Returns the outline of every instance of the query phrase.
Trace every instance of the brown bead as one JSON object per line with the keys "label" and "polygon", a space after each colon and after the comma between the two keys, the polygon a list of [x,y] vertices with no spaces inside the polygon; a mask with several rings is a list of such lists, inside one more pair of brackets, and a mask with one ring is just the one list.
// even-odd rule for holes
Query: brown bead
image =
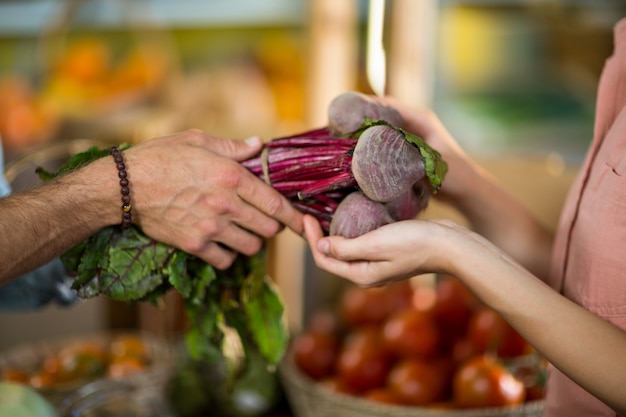
{"label": "brown bead", "polygon": [[122,229],[126,229],[132,226],[132,215],[131,210],[132,210],[130,194],[129,182],[127,178],[126,166],[125,165],[122,153],[116,146],[110,147],[109,153],[113,156],[118,172],[119,181],[121,189],[120,189],[122,196],[122,220],[121,225]]}

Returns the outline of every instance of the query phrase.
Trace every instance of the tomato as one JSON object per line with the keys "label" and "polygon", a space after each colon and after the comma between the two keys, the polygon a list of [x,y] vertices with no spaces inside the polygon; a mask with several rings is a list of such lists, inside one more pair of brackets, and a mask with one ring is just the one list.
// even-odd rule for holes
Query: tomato
{"label": "tomato", "polygon": [[338,328],[337,317],[333,312],[326,310],[320,310],[314,312],[308,322],[306,328],[311,331],[325,333],[337,333],[339,329]]}
{"label": "tomato", "polygon": [[480,355],[468,360],[457,369],[453,379],[453,398],[456,405],[462,408],[476,408],[498,406],[516,405],[524,402],[526,394],[524,384],[502,365],[496,358]]}
{"label": "tomato", "polygon": [[29,384],[33,387],[38,388],[44,388],[53,386],[58,384],[62,382],[55,378],[55,375],[49,373],[43,370],[41,370],[32,375],[29,380]]}
{"label": "tomato", "polygon": [[22,383],[28,383],[29,375],[25,371],[15,368],[7,368],[2,370],[0,378],[1,380]]}
{"label": "tomato", "polygon": [[414,290],[412,285],[409,280],[402,280],[390,283],[383,287],[387,306],[387,315],[389,315],[412,307],[413,305]]}
{"label": "tomato", "polygon": [[58,357],[60,368],[60,375],[63,380],[68,380],[80,378],[97,376],[103,374],[107,365],[108,358],[107,354],[103,348],[93,343],[86,342],[82,342],[67,347],[58,352]]}
{"label": "tomato", "polygon": [[478,300],[468,287],[458,278],[448,275],[442,275],[438,277],[436,284],[436,295],[433,309],[433,313],[439,325],[444,328],[451,329],[458,334],[465,329],[474,309],[477,304]]}
{"label": "tomato", "polygon": [[338,340],[332,334],[322,332],[306,331],[295,337],[292,348],[295,362],[299,369],[313,379],[320,379],[329,375],[333,372],[338,349]]}
{"label": "tomato", "polygon": [[541,385],[531,385],[533,386],[526,387],[526,400],[531,401],[541,400],[544,399],[545,395],[545,387]]}
{"label": "tomato", "polygon": [[117,335],[112,341],[109,348],[113,360],[120,358],[131,357],[140,358],[145,361],[149,356],[149,351],[148,347],[142,338],[136,335]]}
{"label": "tomato", "polygon": [[133,374],[143,371],[145,369],[145,365],[140,358],[130,356],[116,359],[109,364],[107,371],[108,376],[115,378],[122,378],[127,376]]}
{"label": "tomato", "polygon": [[391,389],[405,404],[416,405],[421,406],[440,401],[443,397],[445,385],[445,379],[442,375],[438,366],[431,362],[416,358],[409,358],[400,361],[394,365],[389,374],[388,380],[388,384]]}
{"label": "tomato", "polygon": [[408,309],[396,313],[387,319],[383,327],[382,333],[385,346],[389,351],[395,355],[404,357],[413,356],[427,357],[432,356],[437,352],[440,340],[439,330],[429,314],[413,309]]}
{"label": "tomato", "polygon": [[363,394],[363,397],[369,400],[374,401],[379,403],[390,404],[403,404],[403,402],[395,392],[391,388],[385,387],[381,387],[370,390]]}
{"label": "tomato", "polygon": [[434,287],[431,285],[422,283],[417,285],[414,290],[412,303],[414,308],[420,311],[431,313],[433,309],[436,297],[436,293]]}
{"label": "tomato", "polygon": [[321,379],[323,380],[318,381],[321,386],[334,392],[339,393],[351,395],[355,395],[357,394],[354,390],[349,387],[341,380],[335,376],[332,376]]}
{"label": "tomato", "polygon": [[495,353],[499,356],[507,358],[523,355],[527,352],[528,344],[522,336],[498,313],[494,310],[486,306],[478,309],[471,317],[468,327],[468,336],[478,351],[482,353],[485,352]]}
{"label": "tomato", "polygon": [[351,389],[358,392],[362,392],[379,387],[384,386],[392,361],[380,343],[346,343],[340,351],[337,361],[337,366],[336,371],[339,378]]}
{"label": "tomato", "polygon": [[388,313],[388,306],[386,302],[385,291],[383,288],[364,288],[356,286],[349,286],[343,294],[339,302],[339,314],[344,323],[348,326],[354,327],[366,325],[379,324],[385,319]]}
{"label": "tomato", "polygon": [[526,400],[528,401],[544,399],[545,393],[546,372],[547,372],[545,359],[539,359],[539,362],[535,363],[517,363],[513,362],[508,364],[508,368],[519,380],[523,382],[526,389]]}
{"label": "tomato", "polygon": [[479,352],[472,342],[468,337],[463,337],[454,341],[451,348],[450,354],[452,359],[454,363],[458,365],[475,356],[483,352]]}
{"label": "tomato", "polygon": [[379,326],[365,326],[350,330],[344,335],[343,344],[345,348],[359,348],[363,346],[370,345],[382,346],[383,341]]}

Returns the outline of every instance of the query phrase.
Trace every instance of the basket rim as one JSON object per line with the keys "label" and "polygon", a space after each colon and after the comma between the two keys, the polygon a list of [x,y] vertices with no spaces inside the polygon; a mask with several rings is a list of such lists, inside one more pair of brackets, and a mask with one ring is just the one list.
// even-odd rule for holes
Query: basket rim
{"label": "basket rim", "polygon": [[538,400],[528,401],[520,405],[471,409],[438,409],[434,407],[428,407],[388,404],[380,403],[363,398],[330,390],[319,384],[299,370],[294,361],[291,349],[289,349],[284,356],[278,368],[279,373],[288,398],[294,407],[306,400],[318,402],[320,401],[339,410],[366,412],[372,415],[400,417],[458,417],[509,417],[524,416],[531,412],[540,414],[544,407],[544,400]]}

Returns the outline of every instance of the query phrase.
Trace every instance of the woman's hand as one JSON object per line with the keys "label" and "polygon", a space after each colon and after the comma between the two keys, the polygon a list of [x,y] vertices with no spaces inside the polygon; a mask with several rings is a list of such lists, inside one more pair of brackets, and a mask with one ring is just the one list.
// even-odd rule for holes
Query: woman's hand
{"label": "woman's hand", "polygon": [[[472,233],[451,221],[430,221],[412,220],[393,223],[382,227],[356,238],[348,239],[338,236],[324,237],[320,225],[313,217],[306,215],[304,219],[305,235],[317,266],[331,273],[350,280],[363,287],[376,286],[425,273],[437,272],[454,274],[455,265],[445,248],[458,247],[476,239]],[[454,260],[459,263],[464,261],[458,257]]]}

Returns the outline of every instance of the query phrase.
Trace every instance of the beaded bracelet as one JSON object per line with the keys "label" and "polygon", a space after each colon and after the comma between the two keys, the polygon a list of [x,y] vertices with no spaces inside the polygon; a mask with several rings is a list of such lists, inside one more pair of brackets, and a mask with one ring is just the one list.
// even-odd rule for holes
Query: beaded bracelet
{"label": "beaded bracelet", "polygon": [[120,180],[119,182],[121,187],[122,201],[122,220],[121,225],[122,229],[128,229],[132,224],[132,216],[131,211],[132,207],[131,203],[130,194],[129,181],[128,181],[126,169],[122,153],[117,146],[112,146],[109,151],[110,155],[113,157],[116,164]]}

